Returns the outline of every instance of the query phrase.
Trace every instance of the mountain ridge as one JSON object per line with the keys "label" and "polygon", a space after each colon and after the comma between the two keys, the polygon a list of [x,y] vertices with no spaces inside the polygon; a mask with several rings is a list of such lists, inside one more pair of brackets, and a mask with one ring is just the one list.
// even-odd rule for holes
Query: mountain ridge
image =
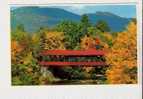
{"label": "mountain ridge", "polygon": [[[81,18],[81,15],[76,14],[65,10],[60,8],[56,8],[44,7],[43,8],[37,7],[21,7],[19,8],[18,8],[11,10],[11,28],[14,29],[15,29],[18,24],[23,24],[26,30],[26,31],[31,32],[37,31],[37,29],[38,29],[43,26],[43,27],[47,26],[52,27],[50,26],[54,26],[60,22],[60,21],[65,20],[69,20],[77,22],[79,22]],[[100,20],[103,20],[107,22],[111,28],[112,31],[115,32],[122,31],[129,22],[132,19],[128,18],[121,17],[112,13],[108,12],[101,12],[99,11],[95,13],[84,13],[88,16],[91,23],[94,24]]]}

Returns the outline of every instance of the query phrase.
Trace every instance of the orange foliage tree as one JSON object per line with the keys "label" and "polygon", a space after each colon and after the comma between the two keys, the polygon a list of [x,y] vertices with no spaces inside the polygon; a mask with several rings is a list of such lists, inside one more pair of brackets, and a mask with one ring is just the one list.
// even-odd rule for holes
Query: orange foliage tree
{"label": "orange foliage tree", "polygon": [[136,27],[136,23],[132,22],[130,22],[126,30],[120,33],[118,33],[117,37],[113,42],[113,46],[108,50],[110,50],[106,56],[106,60],[107,62],[111,67],[107,70],[106,74],[107,78],[107,82],[113,84],[124,84],[133,83],[137,83],[137,41],[136,36],[137,38]]}
{"label": "orange foliage tree", "polygon": [[22,50],[23,50],[22,46],[17,42],[19,41],[13,40],[11,42],[11,55],[12,61],[14,64],[17,60],[17,57]]}

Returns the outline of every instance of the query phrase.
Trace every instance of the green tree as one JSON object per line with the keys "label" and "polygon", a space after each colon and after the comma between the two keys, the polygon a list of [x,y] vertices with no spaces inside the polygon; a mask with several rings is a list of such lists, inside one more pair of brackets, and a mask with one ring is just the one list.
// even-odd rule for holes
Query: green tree
{"label": "green tree", "polygon": [[101,20],[97,22],[95,26],[98,30],[99,29],[101,32],[109,32],[110,30],[110,28],[106,22],[102,20]]}
{"label": "green tree", "polygon": [[88,33],[88,29],[91,25],[90,23],[87,15],[83,15],[79,23],[78,23],[71,21],[63,21],[57,25],[56,30],[60,32],[63,32],[65,36],[66,45],[65,43],[66,50],[67,49],[76,49],[78,45],[80,42],[80,38],[84,36],[84,35]]}
{"label": "green tree", "polygon": [[81,31],[81,32],[83,35],[87,33],[88,31],[88,27],[92,26],[91,25],[89,21],[88,17],[85,13],[84,16],[83,14],[80,21]]}
{"label": "green tree", "polygon": [[66,45],[65,43],[66,50],[67,49],[74,49],[77,45],[79,41],[80,43],[80,38],[81,34],[80,30],[79,25],[78,23],[70,21],[63,21],[57,25],[56,30],[60,32],[63,32],[65,36]]}
{"label": "green tree", "polygon": [[24,25],[23,24],[19,24],[19,26],[18,24],[16,30],[19,30],[25,32]]}

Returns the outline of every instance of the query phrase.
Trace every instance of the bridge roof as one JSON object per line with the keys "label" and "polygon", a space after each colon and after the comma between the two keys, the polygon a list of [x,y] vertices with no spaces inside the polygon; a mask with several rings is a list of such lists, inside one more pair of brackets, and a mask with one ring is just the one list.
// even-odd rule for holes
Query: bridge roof
{"label": "bridge roof", "polygon": [[92,49],[88,50],[45,50],[41,51],[40,55],[46,56],[47,55],[57,55],[70,56],[96,56],[100,55],[98,56],[102,55],[102,56],[106,53],[102,50],[99,50]]}

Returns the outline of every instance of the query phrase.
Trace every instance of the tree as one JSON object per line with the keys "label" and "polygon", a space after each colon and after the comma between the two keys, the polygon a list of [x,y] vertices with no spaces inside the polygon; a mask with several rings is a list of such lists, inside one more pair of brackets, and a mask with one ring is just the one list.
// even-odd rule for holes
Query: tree
{"label": "tree", "polygon": [[87,35],[90,35],[94,37],[98,37],[101,36],[99,35],[103,33],[100,31],[100,30],[93,26],[89,26],[91,27],[88,27],[88,30]]}
{"label": "tree", "polygon": [[95,26],[96,26],[96,28],[100,30],[102,32],[109,32],[110,30],[110,28],[106,22],[102,20],[101,20],[97,22]]}
{"label": "tree", "polygon": [[64,34],[65,38],[65,43],[66,41],[65,45],[66,49],[74,49],[80,41],[81,34],[79,24],[71,21],[62,21],[62,22],[58,24],[56,28],[57,28],[57,31],[65,33]]}
{"label": "tree", "polygon": [[96,42],[99,42],[97,41],[92,37],[90,37],[86,35],[85,37],[81,39],[81,49],[87,50],[90,49],[96,49]]}
{"label": "tree", "polygon": [[28,34],[26,32],[24,28],[24,25],[20,24],[21,25],[17,25],[16,29],[12,31],[11,37],[12,35],[12,39],[19,41],[23,39],[24,38],[26,38]]}
{"label": "tree", "polygon": [[82,14],[81,20],[81,24],[86,27],[92,26],[91,25],[89,21],[88,17],[85,13],[83,16]]}
{"label": "tree", "polygon": [[13,40],[11,42],[11,57],[12,63],[17,63],[19,61],[18,57],[21,52],[23,51],[23,47],[17,42],[19,41]]}
{"label": "tree", "polygon": [[25,32],[24,25],[23,24],[19,24],[16,29],[17,30],[19,30]]}
{"label": "tree", "polygon": [[12,69],[12,84],[15,85],[32,85],[39,84],[41,83],[39,79],[42,77],[40,72],[40,68],[38,64],[37,65],[37,60],[33,55],[34,49],[35,49],[33,45],[37,43],[39,38],[38,39],[36,34],[35,33],[32,37],[25,31],[23,26],[21,25],[20,25],[15,29],[17,30],[12,31],[11,49],[11,53]]}
{"label": "tree", "polygon": [[53,49],[65,49],[65,47],[64,44],[65,46],[64,42],[65,44],[64,40],[65,38],[63,33],[61,32],[56,32],[52,31],[54,32],[45,32],[41,34],[40,43],[42,49],[52,50]]}
{"label": "tree", "polygon": [[91,25],[89,21],[88,17],[85,13],[84,15],[82,15],[80,22],[81,30],[82,36],[86,34],[87,32],[88,34],[88,27],[92,26]]}
{"label": "tree", "polygon": [[111,67],[107,70],[106,75],[107,75],[107,79],[108,83],[115,84],[130,84],[137,83],[137,41],[136,37],[137,37],[136,27],[136,23],[134,22],[130,22],[126,30],[120,33],[118,33],[117,38],[113,41],[113,45],[110,49],[110,50],[106,56],[106,60],[107,62]]}

